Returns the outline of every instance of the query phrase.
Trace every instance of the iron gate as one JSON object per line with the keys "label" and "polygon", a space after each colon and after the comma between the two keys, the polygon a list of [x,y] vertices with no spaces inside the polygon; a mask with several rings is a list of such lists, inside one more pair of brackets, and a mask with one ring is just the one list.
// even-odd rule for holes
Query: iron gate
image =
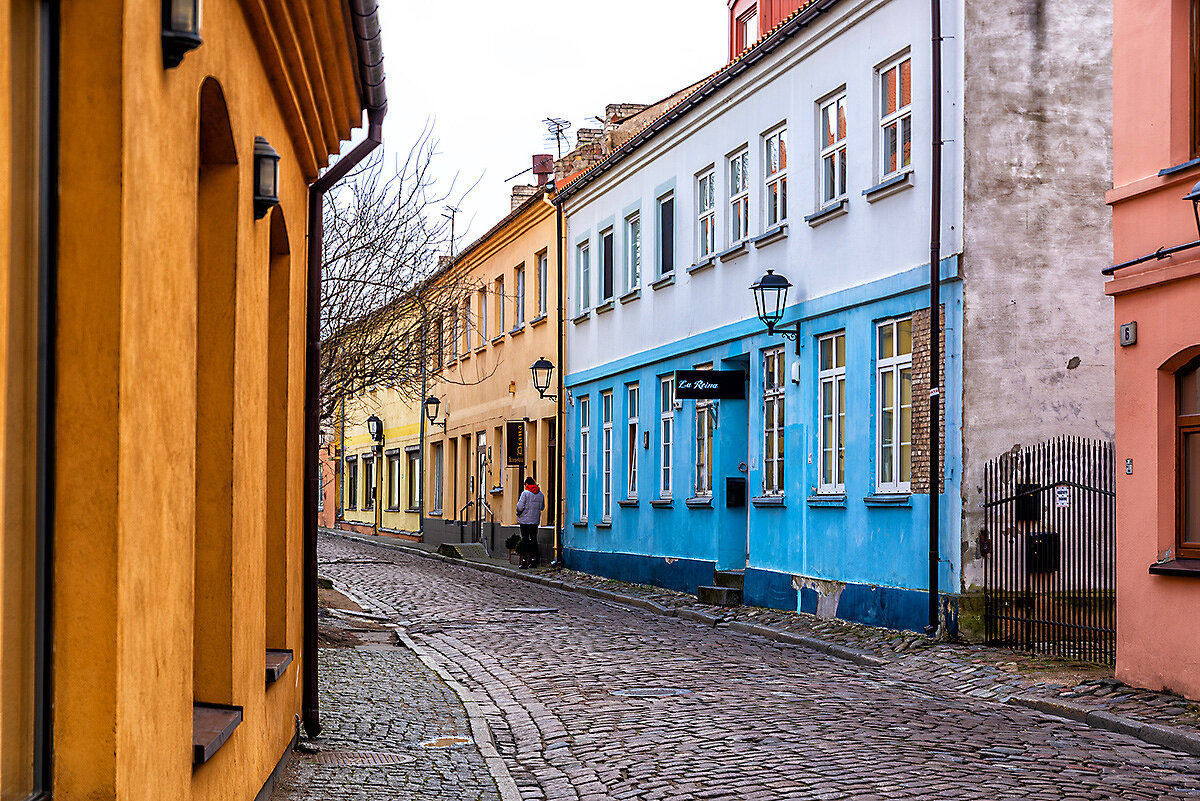
{"label": "iron gate", "polygon": [[986,634],[990,642],[1091,662],[1112,663],[1115,658],[1115,539],[1114,444],[1075,437],[1061,437],[1026,448],[1017,448],[987,463],[984,470],[984,526],[978,539],[984,572]]}

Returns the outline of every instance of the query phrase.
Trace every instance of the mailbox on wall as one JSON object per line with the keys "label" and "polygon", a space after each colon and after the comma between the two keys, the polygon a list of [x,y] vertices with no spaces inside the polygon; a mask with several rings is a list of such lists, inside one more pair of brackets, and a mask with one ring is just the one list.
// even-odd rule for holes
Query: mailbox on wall
{"label": "mailbox on wall", "polygon": [[726,489],[725,496],[727,508],[741,508],[746,506],[747,484],[746,478],[741,476],[736,476],[732,477],[726,477]]}

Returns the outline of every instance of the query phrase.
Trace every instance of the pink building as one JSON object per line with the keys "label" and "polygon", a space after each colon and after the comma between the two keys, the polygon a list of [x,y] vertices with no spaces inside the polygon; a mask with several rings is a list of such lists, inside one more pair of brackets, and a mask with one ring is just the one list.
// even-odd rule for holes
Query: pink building
{"label": "pink building", "polygon": [[1113,188],[1106,197],[1113,210],[1114,266],[1106,291],[1114,299],[1116,350],[1117,475],[1117,677],[1127,683],[1200,698],[1200,480],[1200,221],[1189,193],[1200,180],[1200,88],[1193,60],[1198,48],[1200,0],[1114,0]]}

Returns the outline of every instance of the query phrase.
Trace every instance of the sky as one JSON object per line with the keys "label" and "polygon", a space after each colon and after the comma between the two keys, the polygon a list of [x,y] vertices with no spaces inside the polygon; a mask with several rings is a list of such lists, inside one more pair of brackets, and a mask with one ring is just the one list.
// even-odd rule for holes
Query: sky
{"label": "sky", "polygon": [[606,103],[627,102],[652,103],[716,71],[726,62],[726,0],[475,0],[383,0],[378,7],[383,28],[388,111],[384,127],[384,145],[390,155],[403,157],[429,123],[439,144],[434,170],[445,186],[456,179],[456,193],[476,184],[460,205],[455,234],[460,248],[488,230],[509,211],[512,185],[535,182],[531,173],[507,180],[530,166],[534,153],[556,153],[543,119],[554,116],[572,122],[564,152],[573,148],[578,127],[600,127],[592,117],[603,114]]}

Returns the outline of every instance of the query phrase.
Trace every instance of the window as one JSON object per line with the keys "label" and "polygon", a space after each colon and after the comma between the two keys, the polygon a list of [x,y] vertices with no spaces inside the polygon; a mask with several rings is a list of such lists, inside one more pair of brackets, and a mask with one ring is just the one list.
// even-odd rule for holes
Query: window
{"label": "window", "polygon": [[877,328],[877,440],[878,444],[877,465],[877,487],[879,492],[909,492],[911,469],[912,394],[912,318],[882,322]]}
{"label": "window", "polygon": [[641,234],[640,213],[635,213],[626,219],[626,275],[627,279],[626,290],[632,291],[640,287],[641,247]]}
{"label": "window", "polygon": [[764,158],[766,227],[771,228],[787,218],[787,158],[786,129],[782,129],[766,137],[764,141]]}
{"label": "window", "polygon": [[451,309],[450,316],[450,330],[449,334],[450,344],[450,357],[451,361],[456,360],[459,354],[460,338],[459,327],[460,323],[457,312]]}
{"label": "window", "polygon": [[659,431],[660,445],[660,497],[669,500],[672,496],[672,456],[674,409],[674,392],[673,375],[660,378],[660,427]]}
{"label": "window", "polygon": [[346,457],[346,501],[345,508],[348,510],[358,510],[358,470],[357,457]]}
{"label": "window", "polygon": [[672,193],[658,199],[657,204],[658,228],[658,237],[659,275],[664,276],[673,272],[674,268],[674,197]]}
{"label": "window", "polygon": [[[712,466],[714,431],[714,411],[712,400],[696,400],[695,450],[695,472],[694,497],[710,497],[712,493]],[[712,370],[712,364],[698,366],[698,370]]]}
{"label": "window", "polygon": [[580,427],[580,521],[586,522],[588,517],[588,485],[590,454],[590,405],[589,398],[583,396],[579,401]]}
{"label": "window", "polygon": [[318,511],[323,511],[325,507],[324,506],[325,486],[324,481],[324,469],[323,464],[318,464],[318,484],[317,507]]}
{"label": "window", "polygon": [[784,490],[785,410],[785,373],[786,361],[784,348],[780,346],[763,352],[763,410],[764,432],[763,467],[763,495],[782,495]]}
{"label": "window", "polygon": [[601,295],[600,299],[602,303],[612,300],[614,291],[614,233],[611,228],[601,232]]}
{"label": "window", "polygon": [[362,456],[363,476],[363,495],[362,510],[373,510],[375,506],[376,487],[375,472],[375,460],[373,456]]}
{"label": "window", "polygon": [[608,522],[611,518],[612,496],[612,462],[613,440],[613,394],[610,390],[601,394],[602,409],[602,520]]}
{"label": "window", "polygon": [[911,141],[912,131],[911,108],[911,58],[905,57],[879,70],[880,97],[881,155],[881,178],[886,178],[908,169],[911,164]]}
{"label": "window", "polygon": [[435,372],[440,371],[443,367],[443,361],[445,350],[444,328],[443,319],[439,316],[434,324],[434,364],[433,368]]}
{"label": "window", "polygon": [[537,317],[544,317],[547,313],[547,299],[548,255],[544,252],[537,256]]}
{"label": "window", "polygon": [[388,482],[388,487],[387,506],[388,510],[398,510],[400,497],[400,458],[399,453],[387,454]]}
{"label": "window", "polygon": [[739,53],[754,44],[759,39],[759,23],[756,9],[737,19],[736,42],[736,48]]}
{"label": "window", "polygon": [[821,492],[844,492],[845,458],[845,334],[842,332],[819,339],[819,435],[820,473],[819,488]]}
{"label": "window", "polygon": [[406,451],[406,457],[408,473],[407,478],[407,509],[412,510],[419,509],[420,501],[420,476],[421,472],[419,448],[413,448]]}
{"label": "window", "polygon": [[1176,379],[1178,398],[1177,406],[1178,476],[1177,504],[1178,512],[1177,537],[1177,558],[1200,558],[1200,360],[1194,360],[1177,374]]}
{"label": "window", "polygon": [[504,334],[506,329],[506,322],[505,307],[507,300],[505,293],[505,283],[503,277],[498,277],[495,281],[495,290],[494,295],[496,326],[496,335],[500,336]]}
{"label": "window", "polygon": [[482,288],[477,291],[478,309],[478,331],[479,337],[478,346],[481,347],[487,343],[488,337],[488,321],[487,298],[487,292],[486,288]]}
{"label": "window", "polygon": [[515,271],[515,279],[514,320],[513,329],[517,330],[523,327],[525,323],[525,264],[520,264]]}
{"label": "window", "polygon": [[589,244],[585,242],[577,247],[578,306],[577,311],[581,314],[590,308],[590,261]]}
{"label": "window", "polygon": [[712,254],[715,248],[715,219],[714,196],[715,173],[711,170],[697,177],[697,258],[698,262]]}
{"label": "window", "polygon": [[462,319],[462,344],[464,353],[469,353],[471,346],[471,323],[470,300],[468,298],[463,300]]}
{"label": "window", "polygon": [[820,171],[821,177],[820,204],[825,205],[839,201],[846,196],[847,151],[846,146],[846,96],[843,92],[820,107]]}
{"label": "window", "polygon": [[640,444],[638,440],[639,434],[639,405],[640,399],[639,386],[635,383],[627,386],[627,499],[637,499],[638,460]]}
{"label": "window", "polygon": [[748,151],[743,151],[729,159],[730,232],[729,239],[731,245],[741,241],[748,235],[748,222],[749,196],[748,175],[749,155]]}
{"label": "window", "polygon": [[434,443],[432,456],[433,472],[432,503],[432,511],[441,512],[443,508],[444,488],[444,475],[443,471],[444,447],[442,442]]}

